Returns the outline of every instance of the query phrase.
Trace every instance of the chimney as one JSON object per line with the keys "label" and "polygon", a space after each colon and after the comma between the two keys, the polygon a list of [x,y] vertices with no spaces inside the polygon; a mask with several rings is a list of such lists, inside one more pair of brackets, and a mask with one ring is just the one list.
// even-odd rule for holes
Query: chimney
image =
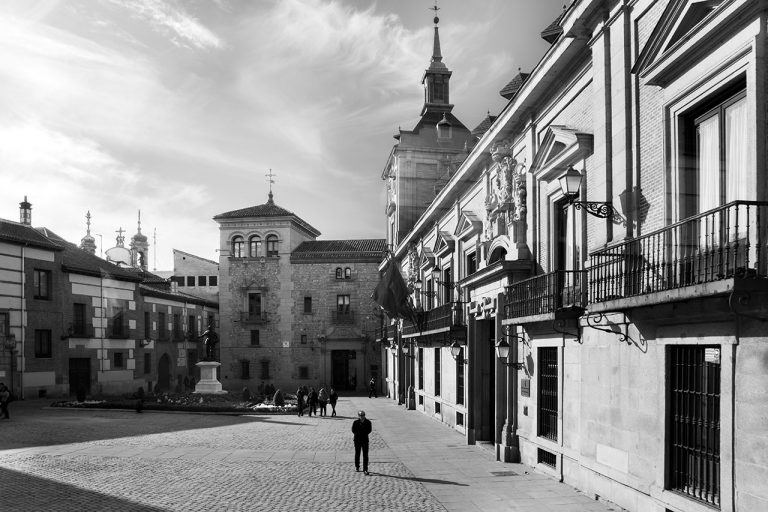
{"label": "chimney", "polygon": [[32,205],[27,201],[27,197],[25,194],[24,201],[20,203],[20,223],[26,225],[31,226],[31,211]]}

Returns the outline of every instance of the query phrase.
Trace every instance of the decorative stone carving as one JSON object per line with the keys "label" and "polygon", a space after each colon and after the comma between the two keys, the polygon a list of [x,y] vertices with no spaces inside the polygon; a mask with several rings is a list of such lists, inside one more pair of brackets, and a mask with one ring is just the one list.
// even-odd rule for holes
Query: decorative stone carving
{"label": "decorative stone carving", "polygon": [[410,244],[407,255],[408,268],[407,279],[407,286],[410,293],[412,293],[415,289],[415,284],[418,278],[419,259],[415,244]]}
{"label": "decorative stone carving", "polygon": [[492,146],[491,157],[497,165],[497,171],[495,176],[491,181],[491,189],[486,200],[486,209],[491,211],[493,221],[500,212],[509,212],[509,221],[525,221],[526,215],[526,199],[527,193],[525,175],[525,165],[517,162],[513,156],[511,144],[505,141]]}

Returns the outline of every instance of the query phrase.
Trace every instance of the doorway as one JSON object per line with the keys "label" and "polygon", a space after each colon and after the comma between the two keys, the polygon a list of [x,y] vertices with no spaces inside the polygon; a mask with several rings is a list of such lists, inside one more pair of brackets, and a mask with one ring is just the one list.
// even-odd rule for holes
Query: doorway
{"label": "doorway", "polygon": [[335,389],[340,390],[352,391],[356,389],[357,383],[357,375],[356,368],[354,367],[356,359],[356,352],[352,350],[332,350],[331,355],[331,384]]}
{"label": "doorway", "polygon": [[158,362],[158,386],[161,391],[168,391],[170,388],[170,358],[167,354],[163,354],[160,358]]}
{"label": "doorway", "polygon": [[90,386],[91,382],[90,372],[90,358],[69,358],[69,395],[76,395],[79,389],[84,390],[84,395],[89,395],[91,390]]}

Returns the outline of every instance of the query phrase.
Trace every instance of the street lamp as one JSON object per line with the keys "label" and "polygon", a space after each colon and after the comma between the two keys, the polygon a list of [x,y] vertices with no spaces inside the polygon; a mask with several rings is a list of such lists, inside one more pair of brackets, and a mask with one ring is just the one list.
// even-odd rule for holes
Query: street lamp
{"label": "street lamp", "polygon": [[521,362],[509,362],[510,345],[505,338],[500,338],[495,347],[497,357],[503,365],[513,367],[518,370],[521,370],[525,368],[525,363]]}
{"label": "street lamp", "polygon": [[454,340],[450,347],[450,351],[452,356],[457,364],[463,365],[468,363],[467,359],[461,357],[462,353],[463,347]]}
{"label": "street lamp", "polygon": [[611,202],[603,202],[577,201],[576,199],[579,195],[580,186],[583,180],[583,175],[571,165],[559,180],[561,188],[563,194],[571,205],[578,209],[584,208],[589,214],[599,218],[608,218],[613,216],[613,208]]}

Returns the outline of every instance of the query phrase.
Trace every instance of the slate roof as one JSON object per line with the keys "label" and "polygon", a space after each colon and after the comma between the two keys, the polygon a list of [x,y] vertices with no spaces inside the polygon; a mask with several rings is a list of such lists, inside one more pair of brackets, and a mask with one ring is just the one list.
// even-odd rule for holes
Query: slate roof
{"label": "slate roof", "polygon": [[132,269],[122,268],[107,261],[97,256],[84,251],[74,244],[65,240],[55,233],[45,228],[34,228],[38,233],[46,237],[49,241],[54,242],[63,249],[62,262],[62,268],[65,272],[69,272],[100,277],[106,274],[113,279],[138,282],[142,280],[141,275]]}
{"label": "slate roof", "polygon": [[522,87],[525,82],[530,75],[529,73],[520,72],[498,93],[503,97],[509,100],[513,98]]}
{"label": "slate roof", "polygon": [[60,244],[51,240],[31,226],[3,219],[0,219],[0,240],[6,241],[11,243],[51,250],[62,250],[63,248]]}
{"label": "slate roof", "polygon": [[496,120],[498,116],[494,116],[489,113],[486,117],[477,127],[472,130],[471,134],[479,139],[492,125],[495,120]]}
{"label": "slate roof", "polygon": [[541,37],[550,44],[554,44],[562,33],[563,31],[560,23],[565,15],[567,10],[565,5],[563,10],[554,21],[541,32]]}
{"label": "slate roof", "polygon": [[291,262],[308,261],[366,261],[377,262],[382,260],[387,242],[383,239],[360,239],[358,240],[326,240],[306,241],[300,244],[291,254]]}

